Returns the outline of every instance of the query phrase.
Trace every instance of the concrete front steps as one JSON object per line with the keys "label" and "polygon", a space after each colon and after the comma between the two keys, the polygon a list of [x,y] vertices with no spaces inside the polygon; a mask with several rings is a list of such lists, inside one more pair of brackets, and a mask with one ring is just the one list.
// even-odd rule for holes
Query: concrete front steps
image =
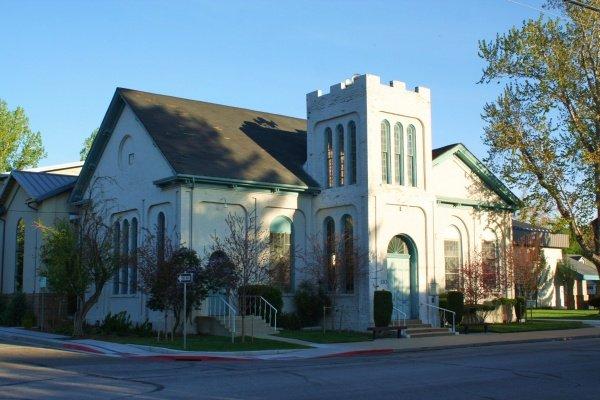
{"label": "concrete front steps", "polygon": [[[205,316],[196,317],[196,325],[199,333],[223,336],[227,336],[231,335],[227,325],[219,317]],[[247,315],[244,319],[245,336],[261,336],[278,333],[274,329],[259,316],[253,316]],[[242,316],[236,316],[236,336],[241,336],[242,328]]]}
{"label": "concrete front steps", "polygon": [[407,338],[420,338],[427,337],[446,336],[450,336],[454,335],[449,328],[435,328],[430,325],[432,324],[423,324],[421,320],[407,320],[406,322],[407,328],[404,332],[404,336]]}

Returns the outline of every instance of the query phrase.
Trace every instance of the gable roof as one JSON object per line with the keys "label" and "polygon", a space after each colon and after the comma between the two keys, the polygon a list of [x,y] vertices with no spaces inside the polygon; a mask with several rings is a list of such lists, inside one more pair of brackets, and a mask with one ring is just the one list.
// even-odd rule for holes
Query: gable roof
{"label": "gable roof", "polygon": [[445,160],[454,155],[458,158],[482,180],[488,188],[496,193],[508,206],[514,210],[520,208],[522,204],[520,199],[489,170],[482,162],[461,143],[457,143],[438,148],[432,150],[433,167],[439,164]]}
{"label": "gable roof", "polygon": [[101,134],[97,136],[82,171],[82,177],[75,190],[79,195],[89,180],[124,106],[129,105],[171,167],[175,175],[156,183],[163,183],[181,178],[207,178],[242,183],[264,184],[298,189],[318,188],[318,184],[302,169],[306,159],[306,121],[302,119],[246,109],[121,88],[117,89],[100,128]]}
{"label": "gable roof", "polygon": [[0,193],[0,204],[4,204],[10,190],[14,183],[18,183],[30,197],[30,200],[38,203],[69,190],[73,188],[78,176],[40,172],[36,172],[15,170],[11,172]]}

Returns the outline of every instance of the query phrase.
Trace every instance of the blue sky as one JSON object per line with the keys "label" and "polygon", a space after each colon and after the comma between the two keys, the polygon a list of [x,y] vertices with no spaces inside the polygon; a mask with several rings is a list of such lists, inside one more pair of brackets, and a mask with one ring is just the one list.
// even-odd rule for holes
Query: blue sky
{"label": "blue sky", "polygon": [[538,16],[543,0],[311,1],[86,1],[3,1],[0,17],[0,96],[12,108],[24,106],[34,130],[41,132],[48,155],[39,165],[47,165],[78,160],[82,141],[101,121],[115,88],[119,86],[301,117],[305,117],[305,94],[316,89],[327,91],[330,85],[358,73],[377,74],[385,82],[393,79],[407,82],[408,87],[426,86],[432,89],[434,147],[461,141],[481,158],[486,153],[481,138],[483,124],[480,116],[484,103],[495,98],[500,86],[477,85],[483,64],[477,55],[477,40],[489,39],[528,18]]}

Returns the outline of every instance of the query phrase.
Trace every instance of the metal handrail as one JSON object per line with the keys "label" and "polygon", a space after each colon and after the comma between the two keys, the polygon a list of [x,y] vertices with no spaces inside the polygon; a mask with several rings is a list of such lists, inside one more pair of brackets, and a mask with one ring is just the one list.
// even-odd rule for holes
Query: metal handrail
{"label": "metal handrail", "polygon": [[226,327],[230,331],[231,335],[232,342],[233,344],[235,340],[236,330],[236,323],[237,309],[222,295],[214,295],[209,297],[209,305],[208,316],[212,316],[218,318]]}
{"label": "metal handrail", "polygon": [[439,310],[444,312],[444,319],[445,317],[445,313],[448,312],[452,314],[452,333],[456,333],[455,321],[456,317],[456,312],[453,311],[448,309],[433,305],[426,303],[421,302],[421,305],[425,305],[425,306]]}
{"label": "metal handrail", "polygon": [[[402,321],[402,326],[406,326],[407,314],[400,310],[398,307],[394,306],[393,307],[393,311],[402,315],[403,316]],[[395,320],[398,321],[398,319]]]}
{"label": "metal handrail", "polygon": [[[277,309],[268,301],[264,297],[256,295],[252,295],[250,296],[246,296],[246,300],[251,299],[250,310],[253,311],[253,315],[259,316],[268,323],[273,325],[274,332],[277,332]],[[248,303],[246,301],[246,307],[248,307]]]}

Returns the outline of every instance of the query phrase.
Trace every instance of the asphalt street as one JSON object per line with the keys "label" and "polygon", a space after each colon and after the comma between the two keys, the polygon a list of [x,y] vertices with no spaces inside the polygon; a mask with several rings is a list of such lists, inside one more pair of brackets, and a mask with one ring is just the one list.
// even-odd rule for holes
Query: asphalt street
{"label": "asphalt street", "polygon": [[98,356],[5,343],[0,345],[0,398],[5,399],[240,399],[461,399],[579,399],[600,399],[600,369],[597,361],[600,357],[600,338],[429,351],[370,356],[288,361],[202,362],[146,361]]}

